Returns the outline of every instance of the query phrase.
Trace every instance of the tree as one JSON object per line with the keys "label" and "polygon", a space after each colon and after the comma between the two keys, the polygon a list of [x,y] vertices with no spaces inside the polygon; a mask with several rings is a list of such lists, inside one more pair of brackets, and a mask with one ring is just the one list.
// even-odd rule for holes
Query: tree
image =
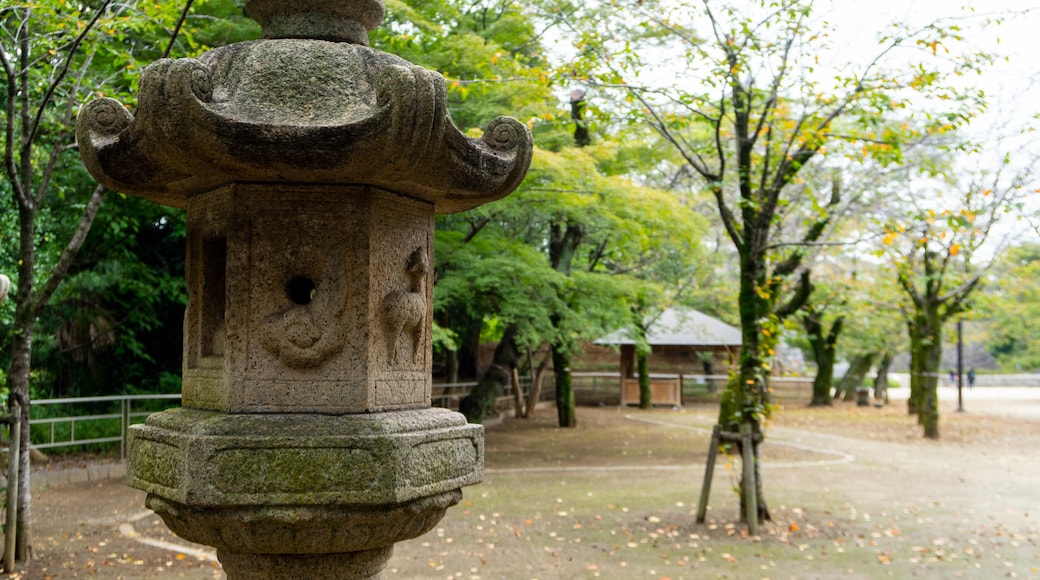
{"label": "tree", "polygon": [[[940,171],[926,163],[909,166],[902,193],[909,213],[889,219],[883,241],[903,295],[901,307],[910,343],[910,369],[911,389],[907,412],[917,415],[926,438],[939,438],[939,410],[937,389],[941,362],[944,325],[972,308],[972,301],[1001,247],[987,248],[986,244],[996,225],[1013,207],[1033,181],[1038,159],[1013,159],[1010,154],[993,159],[994,150],[968,150],[960,157],[961,165],[946,166]],[[935,196],[920,194],[931,189]]]}
{"label": "tree", "polygon": [[[838,339],[844,326],[845,316],[840,311],[842,304],[818,299],[814,297],[805,307],[801,315],[801,321],[806,333],[814,359],[817,365],[817,372],[814,378],[810,406],[832,406],[831,392]],[[829,330],[825,325],[830,322]]]}
{"label": "tree", "polygon": [[[510,1],[460,2],[449,0],[437,2],[396,2],[389,5],[390,17],[373,39],[373,44],[446,74],[452,117],[464,129],[480,126],[499,113],[517,116],[531,127],[537,147],[527,181],[509,198],[465,213],[438,218],[435,314],[438,325],[456,333],[463,351],[475,352],[481,336],[499,339],[492,365],[460,407],[471,421],[481,421],[524,353],[549,344],[556,381],[559,425],[576,425],[573,391],[569,387],[569,360],[583,339],[592,339],[614,329],[627,314],[625,299],[632,271],[656,260],[668,245],[684,244],[682,252],[693,256],[694,236],[689,235],[690,219],[670,196],[637,185],[610,170],[618,168],[618,146],[602,138],[593,143],[592,130],[581,116],[582,99],[576,95],[568,112],[562,109],[552,91],[540,32],[531,16]],[[669,224],[677,230],[672,239],[655,236],[676,212],[680,216]],[[457,367],[475,371],[474,357],[460,351]]]}
{"label": "tree", "polygon": [[[817,190],[801,184],[800,173],[808,164],[825,162],[825,149],[842,150],[841,143],[857,145],[844,150],[897,161],[909,131],[880,131],[882,118],[907,105],[895,95],[913,92],[946,97],[956,110],[930,119],[936,127],[964,122],[963,110],[978,107],[978,91],[950,90],[941,67],[948,63],[962,71],[978,66],[979,55],[929,58],[961,40],[955,27],[936,22],[915,30],[902,27],[880,40],[875,57],[849,74],[841,62],[827,68],[826,31],[813,28],[811,1],[756,2],[748,11],[708,2],[642,2],[624,5],[613,20],[603,16],[601,4],[584,12],[576,6],[560,15],[574,33],[578,62],[567,66],[578,76],[603,87],[623,91],[636,110],[683,157],[691,172],[715,199],[719,217],[739,257],[740,275],[738,298],[743,345],[739,362],[720,411],[720,423],[733,432],[742,424],[757,434],[769,409],[768,377],[782,322],[803,307],[810,291],[805,256],[825,233],[842,201],[839,190]],[[646,30],[642,37],[671,44],[673,53],[685,57],[687,74],[704,81],[690,91],[686,84],[660,87],[639,84],[644,54],[659,58],[660,51],[642,51],[628,38],[616,38],[603,23],[623,21]],[[925,62],[886,61],[899,47],[927,48]],[[795,227],[779,227],[794,208],[808,215]],[[741,503],[748,506],[751,493],[761,499],[760,490],[741,485]],[[758,520],[769,518],[765,501],[758,501]],[[694,32],[703,24],[703,39]]]}
{"label": "tree", "polygon": [[1015,372],[1036,372],[1040,367],[1040,330],[1034,322],[1040,318],[1040,243],[1020,243],[1009,248],[992,270],[987,283],[990,296],[986,308],[989,320],[987,348],[1003,369]]}
{"label": "tree", "polygon": [[180,392],[183,317],[187,296],[184,284],[184,223],[180,212],[138,198],[110,195],[99,211],[96,223],[70,267],[66,279],[55,293],[49,306],[41,312],[37,326],[39,339],[34,344],[34,369],[37,394],[49,397],[88,396],[144,392]]}
{"label": "tree", "polygon": [[[11,363],[8,373],[9,405],[21,408],[21,416],[27,419],[30,408],[29,374],[33,349],[33,333],[39,318],[68,272],[93,223],[105,195],[105,189],[88,181],[75,156],[74,117],[80,104],[96,91],[126,93],[133,87],[127,69],[134,68],[142,57],[149,61],[157,55],[153,47],[176,36],[177,13],[170,6],[142,3],[115,4],[107,0],[91,5],[71,5],[56,1],[10,4],[0,9],[0,66],[3,72],[4,95],[2,100],[4,192],[16,215],[18,236]],[[29,429],[27,420],[21,422],[20,470],[16,559],[23,561],[31,558],[30,541]]]}
{"label": "tree", "polygon": [[[615,149],[608,143],[581,148],[566,148],[556,153],[536,148],[527,180],[507,199],[441,220],[437,235],[437,283],[435,287],[435,310],[482,322],[497,321],[503,337],[515,339],[517,345],[501,345],[503,361],[515,360],[508,353],[519,353],[546,343],[576,349],[582,340],[594,339],[631,322],[630,303],[636,292],[646,284],[636,276],[657,264],[694,258],[703,223],[669,194],[636,185],[624,177],[603,175],[597,166],[601,159],[610,159]],[[581,222],[588,232],[573,252],[570,272],[561,272],[550,258],[549,243],[553,226],[562,218]],[[500,387],[482,388],[474,396],[481,399],[477,408],[487,409],[489,393],[498,393]],[[508,373],[498,373],[503,382]],[[452,321],[441,318],[443,325]]]}

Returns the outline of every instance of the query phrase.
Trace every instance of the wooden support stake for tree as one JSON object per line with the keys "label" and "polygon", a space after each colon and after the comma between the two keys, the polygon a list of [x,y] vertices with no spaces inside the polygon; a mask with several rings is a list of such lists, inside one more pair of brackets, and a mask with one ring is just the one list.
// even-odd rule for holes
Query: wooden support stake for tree
{"label": "wooden support stake for tree", "polygon": [[4,554],[3,559],[5,571],[9,573],[15,571],[17,517],[18,509],[18,489],[20,456],[19,455],[21,434],[20,421],[20,406],[15,400],[11,406],[11,414],[8,418],[10,429],[8,456],[7,495],[5,537]]}
{"label": "wooden support stake for tree", "polygon": [[512,378],[514,398],[514,418],[523,418],[526,414],[524,410],[524,398],[521,391],[521,385],[517,367],[512,367]]}
{"label": "wooden support stake for tree", "polygon": [[743,472],[743,489],[748,530],[750,535],[757,535],[758,515],[757,487],[755,479],[754,450],[751,424],[747,422],[742,422],[740,428],[742,448]]}
{"label": "wooden support stake for tree", "polygon": [[704,484],[703,482],[696,518],[696,523],[704,523],[706,519],[706,513],[710,492],[711,485],[718,449],[720,442],[720,433],[721,429],[720,425],[715,425],[713,429],[711,441],[709,445],[708,456],[705,471]]}

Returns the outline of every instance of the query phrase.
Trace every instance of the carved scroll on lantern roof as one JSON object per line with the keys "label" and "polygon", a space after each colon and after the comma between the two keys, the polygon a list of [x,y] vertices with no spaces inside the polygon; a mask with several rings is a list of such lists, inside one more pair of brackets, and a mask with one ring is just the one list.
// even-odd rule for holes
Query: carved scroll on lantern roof
{"label": "carved scroll on lantern roof", "polygon": [[520,183],[530,163],[531,137],[527,127],[510,117],[495,118],[480,139],[466,137],[453,125],[446,107],[447,97],[443,76],[359,44],[308,39],[270,39],[230,45],[207,52],[196,59],[161,60],[146,68],[140,82],[139,108],[136,117],[114,99],[97,99],[80,113],[78,136],[84,164],[96,179],[115,190],[183,208],[188,197],[230,182],[333,183],[371,185],[434,203],[437,213],[461,211],[506,195]]}

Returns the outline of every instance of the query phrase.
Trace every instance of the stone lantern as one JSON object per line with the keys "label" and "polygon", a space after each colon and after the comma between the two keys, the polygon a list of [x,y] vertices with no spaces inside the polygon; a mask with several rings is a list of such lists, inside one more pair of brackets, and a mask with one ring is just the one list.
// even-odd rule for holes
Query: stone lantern
{"label": "stone lantern", "polygon": [[263,26],[263,39],[214,49],[195,59],[160,60],[143,71],[136,117],[111,98],[87,104],[79,116],[78,139],[83,160],[92,175],[111,189],[187,210],[187,283],[190,298],[185,317],[182,408],[155,414],[130,430],[128,484],[149,493],[146,501],[180,537],[214,547],[230,578],[366,578],[379,576],[396,542],[426,533],[461,496],[461,487],[482,481],[484,431],[455,412],[431,408],[432,247],[435,214],[461,211],[503,197],[520,184],[530,162],[531,139],[526,127],[512,118],[496,118],[478,140],[462,135],[450,120],[443,76],[367,47],[367,35],[383,18],[382,0],[248,0],[244,11]]}

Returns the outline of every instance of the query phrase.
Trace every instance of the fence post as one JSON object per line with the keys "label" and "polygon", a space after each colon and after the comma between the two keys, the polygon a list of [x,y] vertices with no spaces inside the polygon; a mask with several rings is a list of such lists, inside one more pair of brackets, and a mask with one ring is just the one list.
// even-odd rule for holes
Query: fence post
{"label": "fence post", "polygon": [[123,398],[120,402],[121,403],[120,424],[120,457],[121,461],[126,461],[127,441],[127,434],[129,423],[129,410],[130,402],[127,398]]}
{"label": "fence post", "polygon": [[8,457],[6,520],[4,554],[4,566],[6,572],[13,572],[15,568],[15,558],[17,519],[21,429],[20,428],[20,404],[16,401],[12,401],[9,419],[10,431]]}

